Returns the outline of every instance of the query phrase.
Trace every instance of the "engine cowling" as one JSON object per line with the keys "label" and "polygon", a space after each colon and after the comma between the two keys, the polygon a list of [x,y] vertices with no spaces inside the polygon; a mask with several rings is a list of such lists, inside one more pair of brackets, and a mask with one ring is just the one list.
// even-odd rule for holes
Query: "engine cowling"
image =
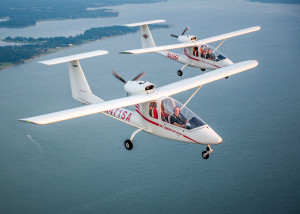
{"label": "engine cowling", "polygon": [[139,81],[129,81],[124,85],[124,89],[130,97],[132,95],[142,94],[146,94],[151,93],[154,89],[155,91],[155,85],[149,82]]}
{"label": "engine cowling", "polygon": [[178,37],[178,41],[182,43],[191,42],[195,42],[197,39],[197,37],[193,35],[181,35]]}

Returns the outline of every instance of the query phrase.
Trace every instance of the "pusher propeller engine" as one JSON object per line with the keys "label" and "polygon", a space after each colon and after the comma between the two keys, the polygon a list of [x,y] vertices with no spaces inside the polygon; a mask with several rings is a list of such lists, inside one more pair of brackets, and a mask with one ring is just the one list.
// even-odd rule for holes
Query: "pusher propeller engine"
{"label": "pusher propeller engine", "polygon": [[174,34],[171,33],[170,36],[173,37],[177,38],[179,42],[184,43],[189,42],[193,42],[197,40],[197,37],[193,35],[184,35],[187,31],[189,28],[189,26],[187,26],[184,30],[180,36],[178,36]]}
{"label": "pusher propeller engine", "polygon": [[155,85],[149,82],[141,81],[136,81],[145,75],[146,73],[147,72],[143,72],[138,75],[130,81],[127,81],[127,82],[116,72],[114,71],[112,72],[115,77],[125,84],[124,87],[124,89],[130,97],[132,95],[143,94],[147,94],[151,92],[155,89]]}

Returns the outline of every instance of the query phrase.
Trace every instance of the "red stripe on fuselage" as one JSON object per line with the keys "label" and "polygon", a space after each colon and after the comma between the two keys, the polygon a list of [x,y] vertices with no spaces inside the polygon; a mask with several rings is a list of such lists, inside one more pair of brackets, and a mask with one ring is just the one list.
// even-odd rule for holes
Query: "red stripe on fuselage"
{"label": "red stripe on fuselage", "polygon": [[146,118],[139,110],[136,110],[145,120],[157,126],[159,126],[159,124]]}
{"label": "red stripe on fuselage", "polygon": [[[146,118],[140,111],[136,109],[136,113],[137,112],[147,121],[159,127],[163,128],[165,126],[162,126],[159,124]],[[180,133],[182,136],[198,144],[202,144],[188,137],[187,136]],[[173,130],[168,127],[169,128],[165,130],[169,130],[170,132],[177,133],[177,131]]]}
{"label": "red stripe on fuselage", "polygon": [[191,59],[195,60],[196,61],[197,61],[211,65],[216,66],[214,67],[220,68],[220,67],[210,63],[197,59],[190,56],[185,52],[187,51],[184,51],[184,54]]}
{"label": "red stripe on fuselage", "polygon": [[136,108],[140,110],[140,106],[139,105],[135,105]]}

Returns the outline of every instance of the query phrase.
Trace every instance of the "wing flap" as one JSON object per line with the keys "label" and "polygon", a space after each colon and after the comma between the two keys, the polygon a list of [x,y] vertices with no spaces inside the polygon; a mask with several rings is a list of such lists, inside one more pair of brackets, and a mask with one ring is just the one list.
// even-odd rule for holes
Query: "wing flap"
{"label": "wing flap", "polygon": [[95,104],[90,105],[57,112],[52,113],[23,119],[20,119],[20,121],[42,125],[61,121],[84,116],[98,113],[113,109],[129,106],[154,100],[159,99],[160,97],[173,95],[208,83],[230,76],[255,67],[258,65],[258,62],[254,60],[237,63],[223,68],[222,68],[194,77],[189,78],[179,81],[157,88],[153,93],[140,95],[136,95],[128,97],[120,98]]}

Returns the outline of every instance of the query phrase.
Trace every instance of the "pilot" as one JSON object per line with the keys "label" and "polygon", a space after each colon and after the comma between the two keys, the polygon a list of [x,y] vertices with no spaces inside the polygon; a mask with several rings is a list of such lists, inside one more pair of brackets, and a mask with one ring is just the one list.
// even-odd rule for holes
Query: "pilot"
{"label": "pilot", "polygon": [[151,104],[150,102],[149,111],[149,115],[154,118],[157,119],[158,119],[158,117],[156,105],[153,101]]}
{"label": "pilot", "polygon": [[180,113],[180,109],[177,105],[174,109],[174,114],[170,116],[170,123],[179,127],[186,128],[186,124],[185,120],[181,117]]}
{"label": "pilot", "polygon": [[211,49],[208,49],[208,53],[206,55],[206,59],[215,60],[215,56],[211,51]]}
{"label": "pilot", "polygon": [[206,56],[206,50],[203,49],[203,44],[200,48],[200,53],[202,58],[205,58]]}
{"label": "pilot", "polygon": [[194,47],[193,50],[193,55],[197,57],[198,57],[198,47]]}

